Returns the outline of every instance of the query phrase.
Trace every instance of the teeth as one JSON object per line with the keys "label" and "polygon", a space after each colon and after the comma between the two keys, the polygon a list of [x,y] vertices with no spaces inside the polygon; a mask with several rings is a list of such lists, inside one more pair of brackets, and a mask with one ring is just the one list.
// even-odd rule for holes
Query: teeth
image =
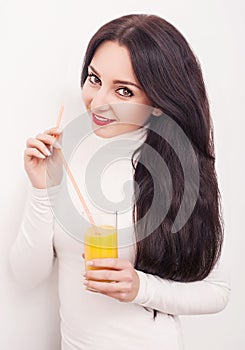
{"label": "teeth", "polygon": [[101,121],[109,121],[112,119],[108,119],[106,118],[100,117],[95,114],[95,118]]}
{"label": "teeth", "polygon": [[96,115],[95,117],[99,120],[102,121],[107,121],[108,119],[101,117],[100,117]]}

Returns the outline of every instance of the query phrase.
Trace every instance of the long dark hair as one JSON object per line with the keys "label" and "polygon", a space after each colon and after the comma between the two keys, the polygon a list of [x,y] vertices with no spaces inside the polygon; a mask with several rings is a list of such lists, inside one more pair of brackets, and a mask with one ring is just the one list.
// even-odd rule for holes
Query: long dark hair
{"label": "long dark hair", "polygon": [[[137,185],[137,194],[134,205],[133,216],[137,244],[136,249],[135,268],[144,272],[156,275],[162,278],[183,282],[188,282],[201,280],[207,277],[220,257],[223,240],[223,222],[221,213],[220,196],[215,168],[215,160],[212,121],[210,115],[209,104],[199,63],[186,40],[175,27],[159,16],[143,14],[131,14],[115,19],[104,25],[94,34],[89,43],[84,59],[81,80],[82,88],[88,73],[88,67],[97,48],[104,41],[115,41],[129,49],[134,72],[141,86],[152,103],[162,111],[164,115],[157,117],[150,115],[150,125],[145,142],[140,149],[133,154],[132,161],[134,168],[134,180]],[[175,234],[171,233],[172,226],[181,204],[184,186],[183,172],[175,152],[167,141],[159,136],[155,131],[165,131],[169,126],[168,119],[163,116],[166,115],[180,127],[187,136],[193,148],[198,163],[199,173],[199,190],[196,202],[190,217],[182,228]],[[147,156],[147,147],[152,146],[165,161],[172,178],[173,190],[171,205],[161,223],[152,232],[152,225],[163,210],[167,186],[166,178],[161,175],[161,167],[155,158]],[[157,194],[159,201],[158,209],[140,223],[152,204],[153,196]],[[137,152],[138,162],[133,162]],[[189,185],[190,193],[192,185],[190,181]],[[154,310],[154,319],[158,311]]]}

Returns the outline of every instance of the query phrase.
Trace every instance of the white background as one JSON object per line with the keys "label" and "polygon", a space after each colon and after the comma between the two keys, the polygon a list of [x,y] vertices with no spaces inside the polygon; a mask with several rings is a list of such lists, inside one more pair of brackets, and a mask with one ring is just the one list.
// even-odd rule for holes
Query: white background
{"label": "white background", "polygon": [[244,205],[244,154],[244,113],[243,104],[245,100],[244,89],[244,31],[244,2],[239,0],[227,1],[212,0],[200,1],[193,0],[143,1],[102,1],[97,3],[93,1],[57,0],[27,1],[0,1],[0,52],[1,144],[1,182],[0,205],[1,220],[0,269],[0,348],[6,350],[58,350],[60,342],[57,291],[57,266],[48,280],[35,290],[29,291],[22,290],[13,279],[8,260],[9,249],[18,232],[24,205],[28,180],[23,167],[23,155],[26,139],[54,125],[62,102],[66,106],[62,123],[62,127],[83,112],[80,87],[80,75],[84,52],[90,38],[101,25],[116,17],[131,13],[147,13],[156,14],[168,20],[182,32],[197,55],[201,63],[210,101],[215,135],[215,144],[217,161],[216,166],[222,196],[226,238],[224,252],[224,259],[230,272],[232,291],[229,305],[220,313],[213,315],[181,317],[187,350],[204,350],[208,349],[223,350],[233,349],[240,350],[245,349],[245,325],[243,313],[245,309],[244,266],[244,229],[242,221]]}

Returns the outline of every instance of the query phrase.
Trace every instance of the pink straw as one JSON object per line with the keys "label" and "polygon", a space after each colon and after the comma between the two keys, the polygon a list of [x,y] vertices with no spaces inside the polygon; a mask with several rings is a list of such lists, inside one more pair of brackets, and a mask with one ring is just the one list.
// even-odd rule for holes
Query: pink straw
{"label": "pink straw", "polygon": [[[82,195],[76,182],[68,165],[63,154],[61,149],[57,149],[58,152],[63,164],[70,179],[79,198],[84,209],[89,220],[91,224],[91,225],[95,226],[95,223],[93,219],[86,203]],[[58,117],[56,125],[58,127],[60,127],[62,115],[63,115],[64,107],[62,104],[60,110]]]}

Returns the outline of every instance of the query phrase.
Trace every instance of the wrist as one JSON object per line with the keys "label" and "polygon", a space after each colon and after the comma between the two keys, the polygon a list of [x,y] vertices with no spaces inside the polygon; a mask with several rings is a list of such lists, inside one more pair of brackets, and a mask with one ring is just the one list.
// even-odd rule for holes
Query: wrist
{"label": "wrist", "polygon": [[141,304],[141,305],[145,303],[147,299],[146,294],[147,296],[147,277],[146,273],[143,272],[138,270],[135,270],[136,273],[138,277],[138,286],[137,293],[132,301],[131,301],[132,303]]}

